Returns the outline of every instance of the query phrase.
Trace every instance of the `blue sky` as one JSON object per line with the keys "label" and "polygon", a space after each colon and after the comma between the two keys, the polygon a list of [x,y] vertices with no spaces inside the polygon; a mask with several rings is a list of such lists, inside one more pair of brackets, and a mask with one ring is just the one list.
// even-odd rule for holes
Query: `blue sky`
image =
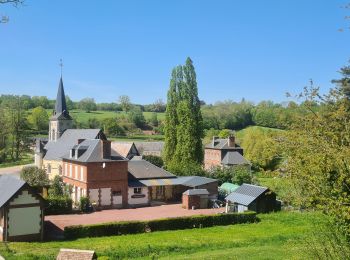
{"label": "blue sky", "polygon": [[325,91],[331,87],[331,80],[338,77],[338,69],[350,60],[350,31],[338,32],[339,28],[347,26],[343,17],[350,14],[340,7],[348,1],[328,0],[269,0],[265,1],[231,0],[140,0],[116,1],[26,0],[26,5],[19,8],[0,5],[0,15],[10,16],[9,24],[0,24],[0,94],[13,94],[44,95],[55,98],[60,74],[59,61],[61,57],[64,63],[63,74],[66,93],[74,100],[92,96],[97,102],[115,102],[120,95],[129,95],[134,103],[147,104],[161,98],[165,101],[172,67],[184,62],[188,55],[195,63],[200,98],[209,103],[229,99],[238,101],[242,98],[255,102],[263,100],[286,101],[285,92],[297,93],[307,84],[310,78]]}

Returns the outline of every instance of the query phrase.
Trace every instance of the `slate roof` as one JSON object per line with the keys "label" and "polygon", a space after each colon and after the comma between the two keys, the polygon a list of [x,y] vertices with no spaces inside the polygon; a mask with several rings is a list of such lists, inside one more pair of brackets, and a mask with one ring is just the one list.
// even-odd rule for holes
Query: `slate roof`
{"label": "slate roof", "polygon": [[47,151],[44,157],[45,160],[59,160],[68,153],[70,149],[71,149],[77,144],[79,139],[95,139],[99,138],[106,139],[100,129],[67,129],[57,141],[50,141],[45,145],[44,149]]}
{"label": "slate roof", "polygon": [[135,145],[140,154],[142,154],[145,152],[157,152],[161,153],[163,150],[164,146],[164,142],[135,142]]}
{"label": "slate roof", "polygon": [[189,195],[209,195],[209,193],[207,189],[190,189],[186,191],[182,194]]}
{"label": "slate roof", "polygon": [[217,182],[217,180],[209,178],[197,176],[185,176],[183,177],[171,178],[163,179],[165,178],[157,179],[153,179],[139,180],[140,182],[146,186],[150,187],[151,186],[156,186],[177,185],[181,185],[193,188],[210,183],[215,182]]}
{"label": "slate roof", "polygon": [[246,206],[248,206],[254,201],[262,194],[268,190],[268,188],[266,187],[259,186],[248,184],[243,184],[237,189],[226,197],[226,200],[240,204]]}
{"label": "slate roof", "polygon": [[113,151],[112,152],[116,151],[119,154],[126,158],[127,158],[130,152],[132,153],[132,148],[136,149],[136,153],[137,155],[139,154],[136,147],[133,142],[121,142],[117,141],[119,142],[113,142],[111,143],[111,147]]}
{"label": "slate roof", "polygon": [[128,171],[131,176],[130,175],[131,178],[140,179],[148,179],[167,178],[175,178],[176,176],[169,172],[161,168],[160,168],[145,160],[135,160],[133,159],[128,162]]}
{"label": "slate roof", "polygon": [[[126,160],[125,158],[120,155],[115,153],[114,155],[109,157],[110,158],[103,158],[103,141],[98,139],[88,139],[86,140],[85,140],[79,144],[74,146],[72,149],[74,149],[74,155],[71,159],[70,155],[70,151],[61,158],[66,159],[73,161],[80,162],[105,162],[121,160]],[[76,154],[78,154],[78,157],[75,157]]]}
{"label": "slate roof", "polygon": [[205,146],[205,148],[216,149],[234,149],[232,150],[242,149],[236,142],[234,147],[229,147],[228,144],[228,139],[219,139],[219,138],[215,140],[215,144],[211,141],[210,143]]}
{"label": "slate roof", "polygon": [[19,190],[26,184],[23,180],[15,178],[15,177],[7,175],[0,175],[0,208],[12,198],[15,193]]}
{"label": "slate roof", "polygon": [[250,162],[243,157],[239,152],[235,151],[227,151],[223,159],[222,160],[222,164],[225,165],[250,165]]}
{"label": "slate roof", "polygon": [[70,120],[72,119],[70,115],[69,114],[66,104],[65,94],[64,90],[62,76],[60,79],[57,95],[56,99],[54,115],[53,115],[52,119],[66,119]]}

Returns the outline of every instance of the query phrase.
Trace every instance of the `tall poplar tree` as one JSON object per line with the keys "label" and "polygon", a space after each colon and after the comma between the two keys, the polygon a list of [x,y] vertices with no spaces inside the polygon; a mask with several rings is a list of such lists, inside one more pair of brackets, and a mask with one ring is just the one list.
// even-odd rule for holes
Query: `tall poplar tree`
{"label": "tall poplar tree", "polygon": [[179,67],[174,68],[172,72],[172,77],[170,81],[170,86],[167,95],[167,102],[165,120],[165,130],[164,128],[165,136],[164,161],[166,165],[169,165],[172,161],[174,157],[177,141],[177,128],[178,122],[177,113],[178,93],[179,85],[182,81],[182,70],[181,66],[177,66]]}
{"label": "tall poplar tree", "polygon": [[203,129],[203,122],[200,107],[200,102],[198,96],[198,90],[195,70],[191,59],[187,58],[185,65],[176,67],[173,71],[168,94],[168,99],[166,113],[165,140],[165,150],[164,154],[165,164],[171,168],[183,169],[181,173],[186,174],[186,169],[195,165],[199,166],[203,161],[203,149],[202,145]]}

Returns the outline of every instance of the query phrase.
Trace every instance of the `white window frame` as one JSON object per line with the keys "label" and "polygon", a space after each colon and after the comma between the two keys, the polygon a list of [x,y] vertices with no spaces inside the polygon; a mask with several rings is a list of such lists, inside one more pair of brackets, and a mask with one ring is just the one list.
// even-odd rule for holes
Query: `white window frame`
{"label": "white window frame", "polygon": [[142,188],[140,187],[134,187],[134,194],[142,194]]}

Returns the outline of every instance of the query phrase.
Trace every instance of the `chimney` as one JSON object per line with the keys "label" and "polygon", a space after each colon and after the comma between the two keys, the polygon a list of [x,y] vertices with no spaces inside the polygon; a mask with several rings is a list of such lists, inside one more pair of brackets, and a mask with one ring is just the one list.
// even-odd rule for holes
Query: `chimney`
{"label": "chimney", "polygon": [[228,147],[235,147],[235,136],[234,135],[230,135],[228,138]]}
{"label": "chimney", "polygon": [[213,136],[212,144],[214,147],[217,143],[217,140],[220,138],[217,136]]}
{"label": "chimney", "polygon": [[106,140],[102,140],[102,145],[103,159],[110,159],[111,157],[111,141]]}

